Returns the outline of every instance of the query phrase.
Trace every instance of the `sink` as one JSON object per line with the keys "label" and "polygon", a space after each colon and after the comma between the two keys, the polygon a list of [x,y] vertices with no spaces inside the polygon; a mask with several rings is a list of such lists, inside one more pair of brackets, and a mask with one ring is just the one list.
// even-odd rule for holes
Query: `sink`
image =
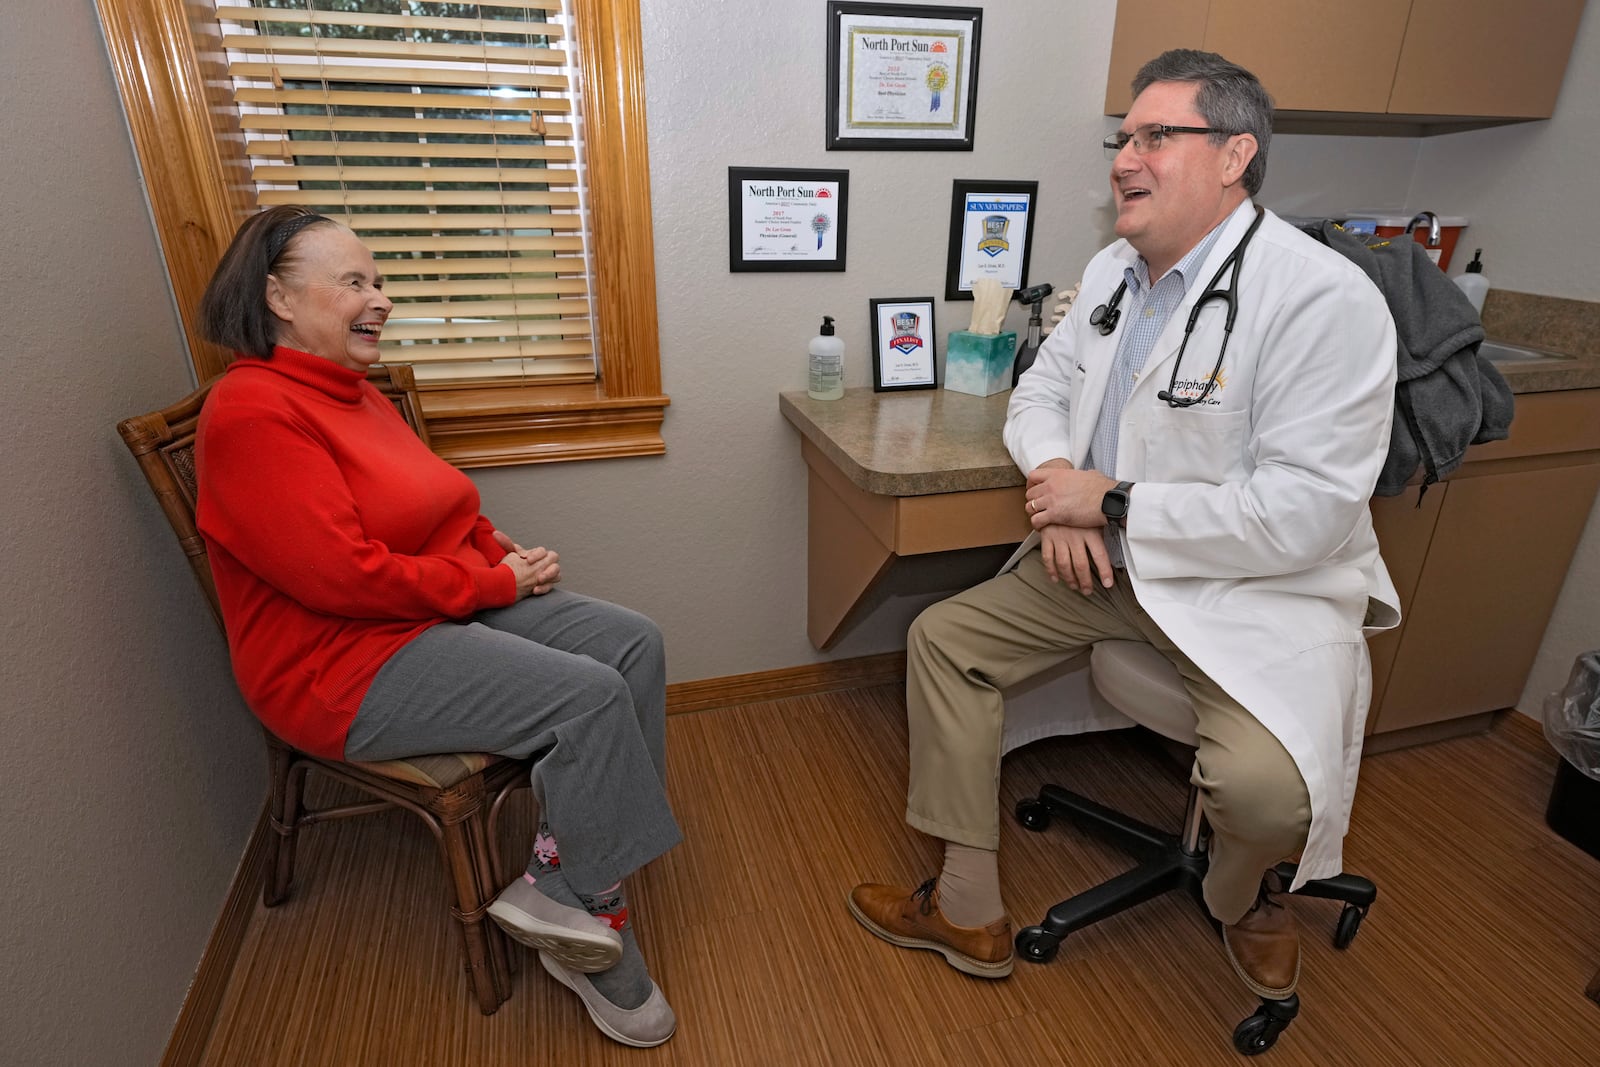
{"label": "sink", "polygon": [[1495,364],[1569,360],[1572,356],[1486,340],[1480,344],[1479,353]]}

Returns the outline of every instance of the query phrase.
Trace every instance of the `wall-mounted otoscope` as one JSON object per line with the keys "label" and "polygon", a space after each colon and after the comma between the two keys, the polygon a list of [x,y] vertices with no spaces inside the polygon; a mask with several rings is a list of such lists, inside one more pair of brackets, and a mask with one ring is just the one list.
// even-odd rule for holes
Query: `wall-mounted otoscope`
{"label": "wall-mounted otoscope", "polygon": [[1017,302],[1032,305],[1024,342],[1019,347],[1014,366],[1012,387],[1017,384],[1021,374],[1033,364],[1041,343],[1042,331],[1042,309],[1045,301],[1055,289],[1052,283],[1042,283],[1015,291],[1012,298]]}

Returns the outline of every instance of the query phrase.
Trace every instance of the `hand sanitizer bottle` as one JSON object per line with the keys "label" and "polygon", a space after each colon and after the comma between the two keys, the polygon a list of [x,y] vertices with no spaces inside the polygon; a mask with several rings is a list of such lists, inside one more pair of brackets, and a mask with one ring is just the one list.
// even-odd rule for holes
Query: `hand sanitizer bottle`
{"label": "hand sanitizer bottle", "polygon": [[1467,295],[1475,310],[1481,315],[1490,283],[1483,271],[1481,248],[1475,250],[1473,259],[1466,267],[1464,273],[1454,279],[1457,286]]}
{"label": "hand sanitizer bottle", "polygon": [[809,358],[809,378],[808,397],[818,400],[835,400],[843,397],[843,341],[835,336],[833,317],[825,316],[818,336],[812,338],[808,346]]}

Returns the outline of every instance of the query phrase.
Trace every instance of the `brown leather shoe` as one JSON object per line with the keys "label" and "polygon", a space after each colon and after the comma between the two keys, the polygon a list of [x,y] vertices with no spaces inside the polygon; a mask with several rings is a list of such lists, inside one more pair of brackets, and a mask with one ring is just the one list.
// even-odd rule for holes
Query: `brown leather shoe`
{"label": "brown leather shoe", "polygon": [[866,928],[880,938],[901,947],[933,950],[941,953],[952,967],[976,977],[999,978],[1009,975],[1013,967],[1012,932],[1009,920],[1003,917],[981,928],[955,926],[945,919],[938,906],[937,878],[930,878],[915,890],[885,884],[865,883],[854,888],[847,901],[852,915]]}
{"label": "brown leather shoe", "polygon": [[1222,934],[1227,956],[1235,971],[1252,991],[1265,999],[1285,999],[1294,993],[1300,971],[1300,956],[1298,932],[1291,911],[1274,896],[1287,890],[1275,872],[1269,871],[1263,879],[1255,904],[1237,923],[1223,926]]}

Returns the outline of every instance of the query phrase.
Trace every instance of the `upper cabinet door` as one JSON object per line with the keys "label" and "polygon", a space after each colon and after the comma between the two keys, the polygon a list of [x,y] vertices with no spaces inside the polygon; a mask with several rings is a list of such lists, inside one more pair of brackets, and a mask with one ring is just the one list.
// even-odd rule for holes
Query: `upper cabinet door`
{"label": "upper cabinet door", "polygon": [[1278,109],[1323,112],[1384,113],[1387,109],[1406,24],[1407,4],[1393,0],[1295,0],[1289,3],[1260,0],[1211,0],[1203,46],[1252,71],[1273,96]]}
{"label": "upper cabinet door", "polygon": [[1107,115],[1125,115],[1131,104],[1129,82],[1142,64],[1169,48],[1198,48],[1216,52],[1254,72],[1274,97],[1278,111],[1306,114],[1309,118],[1367,116],[1393,121],[1497,119],[1547,119],[1553,111],[1584,7],[1584,0],[1119,0],[1111,52],[1105,108]]}
{"label": "upper cabinet door", "polygon": [[1200,48],[1204,46],[1207,18],[1206,0],[1119,0],[1117,10],[1108,77],[1105,110],[1106,115],[1125,115],[1131,106],[1131,81],[1141,66],[1166,50],[1177,48]]}
{"label": "upper cabinet door", "polygon": [[1388,109],[1393,114],[1527,118],[1546,118],[1552,115],[1584,5],[1582,0],[1413,0]]}

